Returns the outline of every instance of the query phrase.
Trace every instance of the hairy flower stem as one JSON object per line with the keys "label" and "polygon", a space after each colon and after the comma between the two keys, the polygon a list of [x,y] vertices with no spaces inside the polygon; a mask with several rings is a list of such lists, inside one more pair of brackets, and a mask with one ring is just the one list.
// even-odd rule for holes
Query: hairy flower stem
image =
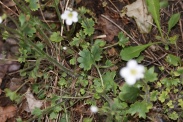
{"label": "hairy flower stem", "polygon": [[43,51],[32,42],[32,40],[31,40],[24,35],[19,32],[15,30],[5,26],[1,24],[0,23],[0,27],[1,27],[10,32],[16,35],[16,33],[19,37],[21,39],[27,43],[29,45],[31,46],[29,47],[33,47],[34,50],[39,54],[41,55],[39,56],[43,56],[43,58],[47,59],[47,60],[56,66],[61,70],[65,72],[69,75],[73,77],[74,77],[78,76],[72,71],[63,66],[52,57],[48,55],[48,54]]}
{"label": "hairy flower stem", "polygon": [[35,52],[38,52],[40,54],[50,62],[56,66],[61,70],[65,72],[69,75],[73,77],[76,77],[75,73],[72,71],[63,66],[52,57],[50,56],[46,53],[40,49],[30,40],[26,38],[25,41],[37,51]]}
{"label": "hairy flower stem", "polygon": [[145,98],[146,102],[150,102],[150,98],[149,87],[145,81],[143,79],[142,82],[144,86],[145,94]]}
{"label": "hairy flower stem", "polygon": [[102,87],[104,88],[104,82],[100,71],[98,66],[95,64],[95,66],[98,72],[99,76],[101,80]]}
{"label": "hairy flower stem", "polygon": [[107,93],[102,93],[101,97],[102,96],[109,104],[111,108],[113,104],[114,103],[112,99],[109,98],[106,94]]}

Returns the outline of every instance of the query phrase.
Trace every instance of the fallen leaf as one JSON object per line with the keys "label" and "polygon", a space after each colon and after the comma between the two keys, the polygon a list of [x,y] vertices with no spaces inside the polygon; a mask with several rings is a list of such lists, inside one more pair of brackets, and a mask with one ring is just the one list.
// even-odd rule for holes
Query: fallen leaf
{"label": "fallen leaf", "polygon": [[43,105],[42,101],[38,100],[35,99],[33,95],[30,91],[30,89],[28,89],[25,95],[26,99],[27,99],[28,107],[30,111],[26,111],[29,112],[31,112],[31,114],[36,107],[38,108],[41,108],[42,104]]}
{"label": "fallen leaf", "polygon": [[6,122],[6,120],[15,116],[17,112],[17,107],[12,105],[10,106],[4,107],[0,107],[0,122]]}
{"label": "fallen leaf", "polygon": [[145,1],[146,0],[137,0],[137,1],[129,5],[125,6],[125,8],[127,11],[126,10],[126,14],[128,17],[132,17],[134,18],[139,29],[141,33],[149,33],[151,29],[152,25],[152,24],[149,23],[153,23],[153,20],[151,15],[149,13],[148,15],[147,7]]}
{"label": "fallen leaf", "polygon": [[115,48],[111,47],[113,48],[111,48],[108,50],[107,51],[109,56],[112,57],[110,56],[114,56],[118,55],[118,54]]}

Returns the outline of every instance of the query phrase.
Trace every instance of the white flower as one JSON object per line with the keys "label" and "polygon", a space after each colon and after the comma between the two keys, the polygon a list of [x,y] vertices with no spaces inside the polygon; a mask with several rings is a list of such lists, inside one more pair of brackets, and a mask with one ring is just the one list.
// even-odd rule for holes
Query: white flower
{"label": "white flower", "polygon": [[0,17],[0,22],[1,24],[3,20],[1,16]]}
{"label": "white flower", "polygon": [[90,107],[90,111],[93,113],[97,113],[98,111],[98,107],[93,105]]}
{"label": "white flower", "polygon": [[133,85],[137,82],[136,81],[142,78],[144,78],[144,74],[145,70],[143,65],[138,65],[136,61],[135,60],[131,60],[127,62],[127,66],[123,68],[120,70],[120,74],[125,80],[128,85]]}
{"label": "white flower", "polygon": [[61,16],[62,19],[67,21],[66,22],[67,25],[71,25],[73,22],[77,22],[78,20],[78,13],[75,11],[70,10],[72,9],[69,9],[65,10],[63,14]]}
{"label": "white flower", "polygon": [[63,47],[63,50],[67,50],[67,47]]}

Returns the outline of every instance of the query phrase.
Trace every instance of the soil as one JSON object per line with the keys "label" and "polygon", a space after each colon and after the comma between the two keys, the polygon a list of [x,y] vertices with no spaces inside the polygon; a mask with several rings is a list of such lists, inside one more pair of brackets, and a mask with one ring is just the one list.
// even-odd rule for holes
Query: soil
{"label": "soil", "polygon": [[[83,6],[91,10],[97,20],[95,27],[96,31],[94,37],[98,35],[105,34],[107,38],[104,38],[108,45],[113,44],[117,41],[117,35],[122,30],[115,25],[109,21],[105,19],[102,15],[104,15],[126,31],[130,35],[137,41],[130,40],[129,45],[136,45],[145,44],[157,41],[156,37],[159,33],[157,28],[153,26],[151,32],[147,34],[141,34],[139,31],[134,19],[126,16],[122,17],[121,18],[120,13],[125,5],[129,5],[136,0],[75,0],[73,8],[77,8]],[[19,116],[27,120],[31,118],[30,114],[22,110],[24,107],[25,101],[19,104],[17,104],[6,97],[3,91],[7,88],[17,89],[20,86],[26,81],[26,78],[22,78],[19,71],[23,66],[25,64],[21,64],[16,61],[4,62],[0,61],[0,114],[2,109],[9,111],[8,109],[18,112],[6,116],[8,116],[6,121],[15,121],[15,118]],[[183,59],[183,18],[182,13],[181,17],[178,23],[172,30],[169,35],[172,36],[179,35],[177,40],[176,45],[169,45],[169,49],[166,51],[164,44],[156,45],[152,46],[145,51],[142,55],[144,56],[143,65],[148,67],[153,66],[162,66],[166,68],[162,71],[157,68],[155,68],[159,78],[166,77],[171,71],[174,68],[168,64],[165,60],[165,56],[168,54],[173,54]],[[173,13],[179,13],[177,12],[183,13],[183,2],[180,0],[169,0],[169,4],[168,7],[161,9],[161,26],[165,33],[168,31],[167,24],[170,17]],[[17,40],[14,39],[12,42],[5,41],[0,34],[0,53],[2,54],[3,51],[6,51],[8,55],[7,58],[12,60],[16,55],[16,51],[18,54],[17,45]],[[17,18],[15,14],[19,14],[15,4],[7,0],[3,0],[0,3],[0,16],[4,12],[12,17]],[[116,47],[110,49],[107,51],[110,59],[116,62],[116,67],[110,70],[115,70],[124,65],[121,61],[117,55],[120,53],[121,47]],[[88,115],[86,108],[82,108],[82,101],[80,104],[76,104],[74,108],[70,109],[72,116],[72,122],[78,121],[81,115]],[[57,23],[56,17],[56,13],[54,9],[46,9],[43,12],[48,20]],[[165,116],[159,116],[158,112],[152,110],[148,115],[154,114],[153,116],[157,117],[157,122],[162,122],[169,121]],[[105,121],[106,116],[99,116],[95,115],[96,120],[94,121],[100,122]],[[19,93],[24,94],[30,84],[26,84],[25,86],[20,89]],[[10,20],[8,20],[2,23],[6,24],[13,29],[16,26],[11,24]],[[132,121],[146,122],[150,120],[140,120],[133,116]],[[36,11],[33,15],[38,15],[42,20],[41,11]],[[121,83],[119,77],[115,79],[117,83]],[[40,0],[45,3],[50,0]],[[13,64],[15,69],[10,69]],[[157,108],[162,106],[157,103]],[[18,84],[14,84],[12,87],[12,82]],[[47,62],[44,63],[47,64]]]}

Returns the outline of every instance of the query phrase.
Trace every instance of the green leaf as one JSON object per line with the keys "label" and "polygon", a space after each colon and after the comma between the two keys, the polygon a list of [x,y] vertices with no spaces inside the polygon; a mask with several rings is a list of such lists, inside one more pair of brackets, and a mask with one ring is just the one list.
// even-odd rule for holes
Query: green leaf
{"label": "green leaf", "polygon": [[165,85],[166,87],[170,88],[172,86],[177,86],[180,82],[181,81],[177,78],[165,78],[161,80],[161,83]]}
{"label": "green leaf", "polygon": [[59,32],[53,32],[51,36],[50,35],[50,40],[53,42],[61,42],[63,39],[60,34]]}
{"label": "green leaf", "polygon": [[101,49],[98,45],[94,45],[93,47],[92,45],[91,54],[92,52],[92,57],[93,61],[100,61],[102,57],[101,55],[102,53],[102,47]]}
{"label": "green leaf", "polygon": [[58,113],[52,112],[49,116],[50,119],[53,120],[51,119],[56,119],[58,115]]}
{"label": "green leaf", "polygon": [[93,62],[91,54],[89,50],[88,49],[84,49],[84,50],[79,52],[79,55],[82,56],[77,59],[77,61],[81,64],[79,66],[80,68],[84,68],[84,70],[90,70],[92,65],[94,62]]}
{"label": "green leaf", "polygon": [[18,103],[19,102],[21,97],[15,92],[17,91],[11,91],[11,90],[6,88],[4,91],[5,91],[6,96],[10,98],[10,100],[15,101]]}
{"label": "green leaf", "polygon": [[174,76],[179,76],[183,74],[183,67],[178,67],[176,71],[173,71]]}
{"label": "green leaf", "polygon": [[107,42],[100,39],[96,39],[94,43],[94,45],[99,45],[97,46],[101,47],[105,46],[106,43]]}
{"label": "green leaf", "polygon": [[37,28],[33,27],[26,26],[23,30],[24,33],[30,37],[32,37],[35,32],[36,34],[36,29]]}
{"label": "green leaf", "polygon": [[158,29],[162,36],[162,33],[160,23],[160,4],[159,0],[146,0],[148,9],[152,16],[156,24]]}
{"label": "green leaf", "polygon": [[29,6],[32,11],[34,11],[38,10],[39,7],[38,0],[26,0],[24,1],[29,2]]}
{"label": "green leaf", "polygon": [[128,107],[128,104],[125,102],[121,102],[119,99],[115,98],[114,98],[113,102],[114,100],[114,104],[112,104],[112,109],[115,110],[124,109]]}
{"label": "green leaf", "polygon": [[182,107],[180,108],[183,108],[183,100],[181,99],[178,100],[178,105]]}
{"label": "green leaf", "polygon": [[180,18],[180,13],[175,13],[177,14],[173,14],[170,18],[168,22],[168,34],[172,28],[176,25]]}
{"label": "green leaf", "polygon": [[33,111],[32,114],[36,116],[38,116],[42,115],[42,113],[43,111],[39,108],[36,107]]}
{"label": "green leaf", "polygon": [[136,46],[134,46],[128,47],[123,49],[120,53],[121,58],[125,61],[127,61],[131,59],[139,56],[141,52],[147,48],[148,47],[152,45],[154,43],[150,43],[148,44]]}
{"label": "green leaf", "polygon": [[157,73],[154,72],[154,67],[152,67],[146,71],[145,74],[145,80],[148,81],[152,82],[157,80]]}
{"label": "green leaf", "polygon": [[112,71],[114,72],[106,72],[105,75],[102,76],[104,83],[104,84],[106,91],[108,91],[112,89],[115,95],[116,93],[117,85],[114,81],[114,77],[116,76],[116,72]]}
{"label": "green leaf", "polygon": [[178,114],[174,111],[173,112],[168,114],[168,117],[173,120],[177,120],[179,118]]}
{"label": "green leaf", "polygon": [[164,0],[160,1],[160,8],[164,8],[168,7],[169,3],[168,5],[168,0]]}
{"label": "green leaf", "polygon": [[166,56],[166,60],[170,65],[177,66],[178,66],[178,65],[181,61],[180,57],[175,56],[171,54],[169,54]]}
{"label": "green leaf", "polygon": [[128,41],[129,43],[129,38],[128,37],[124,37],[126,36],[121,32],[120,31],[118,35],[119,41],[119,45],[123,47],[125,47],[125,45]]}
{"label": "green leaf", "polygon": [[91,36],[94,32],[94,21],[90,18],[91,19],[86,18],[88,19],[84,19],[81,24],[81,25],[84,29],[85,36],[86,35]]}
{"label": "green leaf", "polygon": [[92,118],[85,118],[84,117],[83,122],[92,122]]}
{"label": "green leaf", "polygon": [[16,117],[16,122],[23,122],[21,118],[19,116],[17,119]]}
{"label": "green leaf", "polygon": [[82,43],[86,41],[85,40],[86,37],[82,29],[81,31],[80,29],[79,33],[76,34],[76,38],[75,36],[70,43],[71,46],[78,46]]}
{"label": "green leaf", "polygon": [[24,14],[20,14],[19,16],[19,20],[22,27],[25,22],[26,20],[26,18]]}
{"label": "green leaf", "polygon": [[146,113],[150,111],[149,110],[152,108],[152,104],[150,103],[144,102],[146,101],[138,102],[139,101],[136,102],[130,106],[130,110],[129,108],[128,113],[132,114],[130,115],[135,115],[133,114],[138,113],[138,115],[141,119],[141,117],[145,119],[146,117]]}
{"label": "green leaf", "polygon": [[166,91],[162,91],[162,92],[159,97],[158,99],[163,103],[168,97],[168,92]]}
{"label": "green leaf", "polygon": [[171,44],[175,44],[176,46],[176,43],[179,37],[179,35],[173,35],[173,36],[168,38],[168,39],[170,43]]}
{"label": "green leaf", "polygon": [[169,101],[167,104],[168,107],[170,108],[174,108],[173,102],[174,101],[170,100]]}
{"label": "green leaf", "polygon": [[76,63],[76,58],[74,57],[72,59],[71,58],[69,62],[71,65],[75,65]]}
{"label": "green leaf", "polygon": [[81,95],[84,95],[86,93],[85,89],[81,88],[80,91]]}
{"label": "green leaf", "polygon": [[152,101],[156,101],[158,97],[159,93],[157,90],[152,90],[154,91],[150,92],[150,100]]}
{"label": "green leaf", "polygon": [[112,61],[108,60],[106,60],[105,65],[106,67],[110,67],[114,65],[113,64]]}
{"label": "green leaf", "polygon": [[125,83],[120,89],[122,91],[119,93],[119,97],[122,101],[131,102],[131,103],[136,101],[137,97],[139,96],[140,90],[137,88],[133,86],[130,86]]}

